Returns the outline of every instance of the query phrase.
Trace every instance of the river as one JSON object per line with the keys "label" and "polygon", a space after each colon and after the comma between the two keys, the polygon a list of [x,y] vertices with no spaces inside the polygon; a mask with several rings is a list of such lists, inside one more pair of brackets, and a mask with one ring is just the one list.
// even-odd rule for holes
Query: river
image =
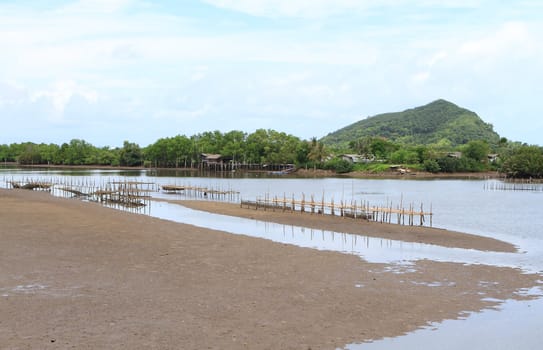
{"label": "river", "polygon": [[[103,183],[120,179],[153,183],[157,185],[177,185],[212,188],[218,190],[239,191],[239,199],[254,200],[258,197],[300,198],[313,196],[316,200],[353,202],[384,206],[404,204],[433,211],[432,226],[493,237],[513,243],[519,247],[521,254],[496,254],[457,249],[444,249],[432,246],[355,237],[350,235],[254,222],[250,220],[217,216],[210,220],[210,214],[189,210],[163,203],[153,201],[148,214],[171,220],[279,241],[290,244],[357,254],[368,261],[405,263],[418,259],[426,259],[518,267],[528,272],[543,272],[543,192],[540,187],[527,191],[490,190],[496,180],[419,180],[413,177],[392,179],[312,178],[290,178],[253,174],[249,176],[228,173],[221,177],[189,176],[183,172],[92,170],[32,170],[11,168],[0,170],[0,187],[7,187],[6,181],[42,180]],[[462,320],[446,321],[401,337],[386,339],[367,344],[352,344],[346,348],[353,350],[366,349],[418,349],[422,348],[457,349],[471,348],[484,349],[539,349],[543,339],[543,298],[530,301],[504,301],[500,311],[488,310],[472,315]],[[153,192],[151,197],[178,199],[184,195]],[[541,290],[533,290],[533,294],[541,294]]]}

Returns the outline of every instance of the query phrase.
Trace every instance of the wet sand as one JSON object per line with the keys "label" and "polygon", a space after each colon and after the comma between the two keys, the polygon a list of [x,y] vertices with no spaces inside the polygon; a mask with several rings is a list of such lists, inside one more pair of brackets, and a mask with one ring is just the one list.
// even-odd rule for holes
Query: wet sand
{"label": "wet sand", "polygon": [[524,298],[515,292],[536,285],[540,276],[524,273],[516,269],[422,261],[408,270],[391,272],[389,265],[368,263],[355,256],[295,247],[250,237],[234,235],[105,208],[97,204],[53,197],[46,193],[17,190],[0,190],[0,343],[4,348],[153,349],[332,349],[351,343],[403,334],[432,322],[459,317],[463,313],[497,305],[493,299]]}
{"label": "wet sand", "polygon": [[507,252],[516,252],[517,248],[513,244],[492,238],[447,230],[420,226],[409,226],[372,222],[366,220],[335,216],[277,210],[270,210],[241,208],[239,204],[209,201],[187,200],[167,200],[167,202],[180,204],[193,209],[263,221],[273,222],[286,225],[299,226],[342,233],[358,234],[364,236],[398,240],[408,242],[413,242],[431,244],[446,247],[473,249],[484,251]]}

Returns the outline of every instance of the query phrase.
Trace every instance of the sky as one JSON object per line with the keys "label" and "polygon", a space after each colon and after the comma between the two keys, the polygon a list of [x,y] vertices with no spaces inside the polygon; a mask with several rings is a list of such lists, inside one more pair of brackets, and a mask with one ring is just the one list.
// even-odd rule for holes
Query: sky
{"label": "sky", "polygon": [[514,140],[543,146],[543,1],[432,0],[165,0],[0,0],[0,144],[27,142],[63,144],[73,139],[82,139],[96,146],[121,146],[125,140],[146,146],[161,138],[215,131],[272,129],[305,139],[318,138],[369,116],[417,107],[442,98],[475,112],[502,136]]}

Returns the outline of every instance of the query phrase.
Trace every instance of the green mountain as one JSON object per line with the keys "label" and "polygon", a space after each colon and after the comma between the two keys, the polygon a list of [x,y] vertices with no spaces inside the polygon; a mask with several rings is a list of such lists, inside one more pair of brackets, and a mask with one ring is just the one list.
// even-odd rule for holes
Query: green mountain
{"label": "green mountain", "polygon": [[423,106],[399,112],[381,114],[364,119],[329,134],[320,141],[329,145],[346,146],[352,141],[365,137],[383,137],[394,142],[404,144],[431,144],[449,141],[452,146],[464,144],[473,140],[485,140],[492,144],[498,143],[500,137],[493,129],[492,125],[484,122],[477,114],[445,100],[440,99]]}

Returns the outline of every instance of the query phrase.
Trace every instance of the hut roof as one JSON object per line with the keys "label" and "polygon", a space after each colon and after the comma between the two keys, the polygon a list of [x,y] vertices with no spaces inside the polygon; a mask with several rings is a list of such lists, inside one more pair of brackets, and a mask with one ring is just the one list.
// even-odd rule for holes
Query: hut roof
{"label": "hut roof", "polygon": [[204,158],[208,160],[218,160],[222,158],[222,155],[220,154],[213,154],[203,153],[201,154],[202,158]]}

